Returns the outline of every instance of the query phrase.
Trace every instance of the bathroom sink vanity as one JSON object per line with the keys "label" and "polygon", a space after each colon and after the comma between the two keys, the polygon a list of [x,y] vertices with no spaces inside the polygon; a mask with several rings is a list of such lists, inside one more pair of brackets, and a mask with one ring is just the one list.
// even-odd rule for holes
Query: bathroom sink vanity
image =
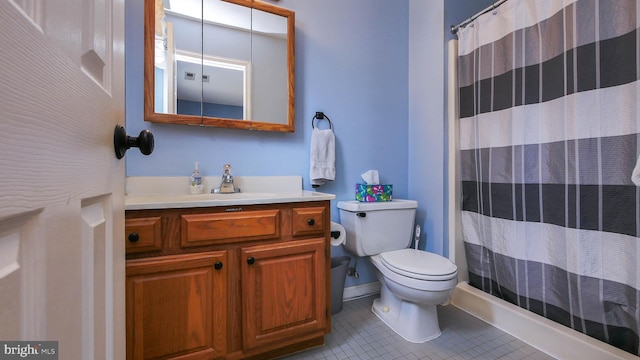
{"label": "bathroom sink vanity", "polygon": [[215,197],[179,195],[128,194],[126,198],[126,299],[127,359],[168,358],[193,359],[228,359],[269,358],[324,344],[324,334],[330,332],[330,201],[335,195],[298,190],[284,192],[272,189],[242,196]]}

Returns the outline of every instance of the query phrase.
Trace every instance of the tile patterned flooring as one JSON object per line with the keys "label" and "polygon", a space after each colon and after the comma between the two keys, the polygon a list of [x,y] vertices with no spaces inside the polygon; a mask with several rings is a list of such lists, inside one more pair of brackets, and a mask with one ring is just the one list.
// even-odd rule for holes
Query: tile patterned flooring
{"label": "tile patterned flooring", "polygon": [[377,295],[350,301],[344,303],[342,311],[332,316],[332,332],[325,337],[325,345],[323,346],[281,358],[288,360],[311,359],[316,360],[363,360],[367,359],[400,360],[442,360],[446,359],[457,360],[475,359],[488,360],[500,359],[505,360],[536,360],[555,359],[522,341],[484,322],[451,305],[438,307],[438,311],[442,335],[434,340],[420,344],[409,343],[390,329],[372,313],[371,306]]}

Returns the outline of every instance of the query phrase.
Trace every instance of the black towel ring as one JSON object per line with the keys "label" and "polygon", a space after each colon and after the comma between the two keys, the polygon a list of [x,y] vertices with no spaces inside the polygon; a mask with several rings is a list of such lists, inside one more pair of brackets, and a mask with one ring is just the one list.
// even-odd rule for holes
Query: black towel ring
{"label": "black towel ring", "polygon": [[316,112],[312,119],[312,128],[315,128],[314,123],[315,119],[322,120],[326,119],[329,123],[329,128],[332,129],[332,124],[328,116],[327,116],[322,112]]}

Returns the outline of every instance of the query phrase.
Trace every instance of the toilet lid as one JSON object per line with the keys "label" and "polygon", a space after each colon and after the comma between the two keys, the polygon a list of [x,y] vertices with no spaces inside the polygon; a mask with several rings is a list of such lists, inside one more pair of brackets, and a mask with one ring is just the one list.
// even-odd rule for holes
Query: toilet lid
{"label": "toilet lid", "polygon": [[439,255],[420,250],[410,249],[401,249],[382,253],[380,256],[384,265],[391,270],[402,275],[418,279],[427,280],[447,280],[457,276],[457,266],[447,259]]}

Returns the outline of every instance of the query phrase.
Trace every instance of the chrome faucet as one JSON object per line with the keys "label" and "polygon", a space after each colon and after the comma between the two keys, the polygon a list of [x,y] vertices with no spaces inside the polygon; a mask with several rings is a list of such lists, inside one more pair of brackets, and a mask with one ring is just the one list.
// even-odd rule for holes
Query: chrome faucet
{"label": "chrome faucet", "polygon": [[234,186],[234,180],[231,174],[231,165],[226,163],[223,167],[223,171],[222,178],[220,186],[216,189],[212,189],[212,193],[233,193],[240,192],[240,189]]}

